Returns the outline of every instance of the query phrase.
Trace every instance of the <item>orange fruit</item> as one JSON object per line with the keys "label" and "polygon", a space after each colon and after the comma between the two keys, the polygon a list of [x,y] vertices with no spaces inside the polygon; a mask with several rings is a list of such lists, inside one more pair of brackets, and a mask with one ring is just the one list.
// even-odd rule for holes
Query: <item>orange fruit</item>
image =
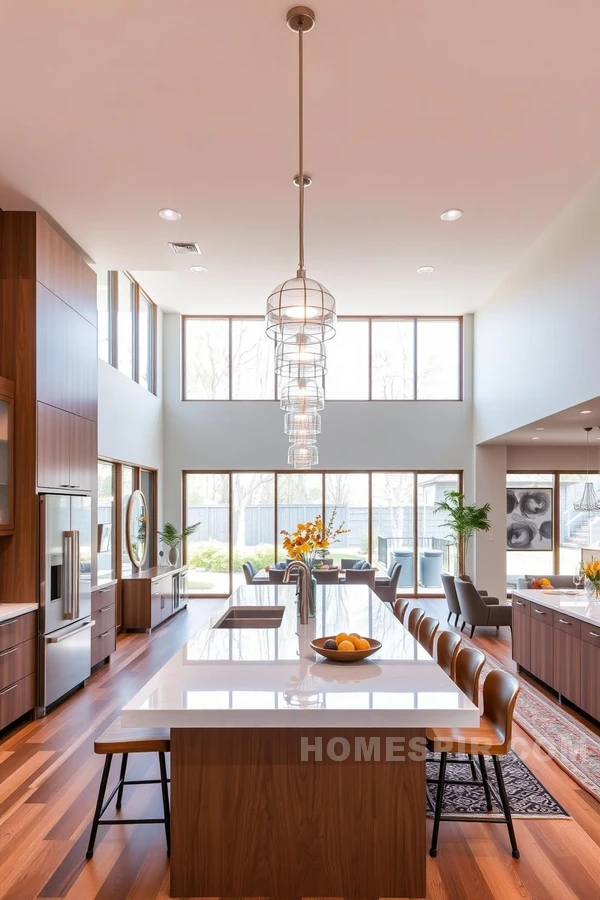
{"label": "orange fruit", "polygon": [[338,645],[338,651],[354,651],[355,647],[353,643],[349,640],[342,640]]}
{"label": "orange fruit", "polygon": [[358,649],[358,644],[362,639],[359,634],[352,633],[349,637],[350,641],[353,643],[354,647]]}
{"label": "orange fruit", "polygon": [[335,639],[339,648],[339,644],[345,641],[349,641],[349,636],[346,632],[342,632],[337,635]]}
{"label": "orange fruit", "polygon": [[361,637],[355,644],[355,648],[358,650],[370,650],[371,646],[368,640]]}
{"label": "orange fruit", "polygon": [[360,635],[358,633],[354,632],[353,632],[348,636],[353,637],[360,638]]}

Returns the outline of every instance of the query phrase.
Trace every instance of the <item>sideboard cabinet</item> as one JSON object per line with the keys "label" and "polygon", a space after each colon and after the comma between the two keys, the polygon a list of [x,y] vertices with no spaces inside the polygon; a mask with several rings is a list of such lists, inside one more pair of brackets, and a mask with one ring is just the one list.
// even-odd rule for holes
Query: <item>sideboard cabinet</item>
{"label": "sideboard cabinet", "polygon": [[179,611],[187,605],[187,567],[153,567],[122,579],[122,614],[124,631],[142,631],[149,632]]}

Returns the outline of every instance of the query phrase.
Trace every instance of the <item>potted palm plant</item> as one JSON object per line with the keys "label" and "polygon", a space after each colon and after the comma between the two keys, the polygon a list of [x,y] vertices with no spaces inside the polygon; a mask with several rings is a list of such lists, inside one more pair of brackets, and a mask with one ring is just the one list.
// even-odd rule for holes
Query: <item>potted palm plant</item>
{"label": "potted palm plant", "polygon": [[471,539],[476,531],[490,531],[491,524],[488,517],[491,507],[489,502],[480,507],[465,504],[464,494],[457,491],[445,491],[444,500],[434,505],[434,513],[445,513],[447,518],[444,523],[450,530],[451,535],[457,547],[458,559],[458,568],[460,577],[465,577],[466,557]]}
{"label": "potted palm plant", "polygon": [[167,522],[164,526],[162,531],[158,531],[158,535],[163,543],[169,548],[168,555],[168,561],[171,566],[176,566],[179,559],[179,547],[182,541],[193,534],[201,522],[198,522],[183,529],[180,533],[174,524]]}

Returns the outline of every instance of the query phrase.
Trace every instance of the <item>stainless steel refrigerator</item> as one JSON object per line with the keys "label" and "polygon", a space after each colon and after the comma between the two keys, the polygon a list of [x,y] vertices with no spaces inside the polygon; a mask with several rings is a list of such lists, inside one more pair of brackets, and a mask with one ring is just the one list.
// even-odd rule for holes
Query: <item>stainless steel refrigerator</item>
{"label": "stainless steel refrigerator", "polygon": [[91,617],[91,497],[40,494],[40,624],[39,647],[40,652],[38,714],[43,714],[47,708],[82,683],[90,675],[91,661],[91,631],[93,624]]}

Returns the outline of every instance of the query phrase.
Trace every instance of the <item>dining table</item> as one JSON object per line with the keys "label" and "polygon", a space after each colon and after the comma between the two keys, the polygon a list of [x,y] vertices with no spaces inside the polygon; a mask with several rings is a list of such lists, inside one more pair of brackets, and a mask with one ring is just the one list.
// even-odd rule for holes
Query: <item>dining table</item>
{"label": "dining table", "polygon": [[[269,583],[269,570],[265,568],[259,570],[252,580],[252,584],[260,585]],[[376,570],[375,579],[375,583],[378,585],[390,585],[390,578],[386,571]],[[342,584],[346,582],[346,569],[338,568],[339,583]],[[320,571],[331,571],[331,568],[324,568]]]}

